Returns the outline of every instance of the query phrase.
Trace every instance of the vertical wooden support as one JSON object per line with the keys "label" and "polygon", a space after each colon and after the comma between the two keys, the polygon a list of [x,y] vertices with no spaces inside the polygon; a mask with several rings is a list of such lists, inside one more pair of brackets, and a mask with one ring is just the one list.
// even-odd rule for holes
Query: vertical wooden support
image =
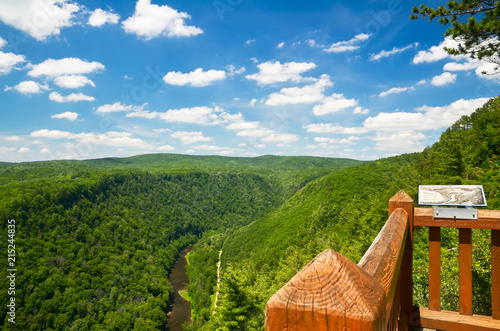
{"label": "vertical wooden support", "polygon": [[492,255],[491,259],[492,267],[491,279],[492,283],[492,315],[493,319],[500,319],[500,230],[492,230],[491,233],[492,251]]}
{"label": "vertical wooden support", "polygon": [[441,284],[440,279],[441,255],[441,234],[440,227],[429,227],[429,309],[435,311],[440,311],[440,288]]}
{"label": "vertical wooden support", "polygon": [[389,216],[398,208],[405,210],[408,215],[408,223],[409,231],[406,240],[401,269],[400,279],[401,283],[400,294],[401,292],[401,311],[402,315],[401,320],[407,323],[406,325],[401,325],[401,328],[411,330],[410,319],[409,317],[412,315],[413,297],[413,282],[412,278],[413,264],[413,213],[414,215],[413,199],[405,192],[401,190],[389,200]]}
{"label": "vertical wooden support", "polygon": [[459,230],[459,310],[460,314],[468,315],[472,315],[472,256],[471,233],[471,229],[461,228]]}

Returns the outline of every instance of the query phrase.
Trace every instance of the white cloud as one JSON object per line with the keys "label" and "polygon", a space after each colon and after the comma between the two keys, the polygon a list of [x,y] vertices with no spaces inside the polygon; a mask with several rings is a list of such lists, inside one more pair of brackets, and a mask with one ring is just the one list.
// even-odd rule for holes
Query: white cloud
{"label": "white cloud", "polygon": [[274,62],[268,61],[258,65],[259,71],[258,73],[246,76],[246,79],[255,80],[258,85],[265,85],[289,81],[296,82],[309,81],[312,79],[302,77],[301,74],[312,69],[316,68],[316,64],[303,62],[299,63],[295,62],[289,62],[282,64],[278,61]]}
{"label": "white cloud", "polygon": [[142,111],[147,104],[146,102],[145,104],[138,106],[127,105],[120,103],[122,102],[117,102],[113,104],[106,104],[98,107],[96,111],[99,113],[108,113],[112,112],[129,111]]}
{"label": "white cloud", "polygon": [[92,12],[92,13],[89,18],[87,24],[95,27],[99,27],[107,23],[113,24],[117,24],[119,20],[120,16],[119,15],[112,12],[101,10],[103,9],[97,9]]}
{"label": "white cloud", "polygon": [[328,87],[334,86],[327,74],[323,74],[317,82],[311,85],[307,85],[302,87],[297,87],[285,88],[281,89],[279,93],[272,93],[264,104],[272,106],[289,104],[310,103],[319,102],[325,99],[324,90]]}
{"label": "white cloud", "polygon": [[364,108],[357,106],[359,107],[356,107],[353,111],[354,114],[367,114],[369,113],[369,109],[362,109]]}
{"label": "white cloud", "polygon": [[134,15],[122,22],[124,30],[128,33],[135,33],[137,36],[142,37],[146,40],[161,36],[172,37],[188,37],[197,35],[203,33],[203,30],[194,26],[189,26],[185,24],[185,20],[191,16],[184,12],[180,12],[166,5],[162,6],[151,4],[151,0],[138,0],[136,4]]}
{"label": "white cloud", "polygon": [[35,94],[42,93],[44,89],[45,90],[48,90],[49,88],[47,84],[43,84],[43,85],[34,81],[24,81],[22,82],[21,82],[17,85],[13,87],[7,87],[6,86],[5,91],[12,89],[14,89],[23,94]]}
{"label": "white cloud", "polygon": [[63,75],[65,76],[60,76],[55,78],[54,81],[55,84],[63,88],[69,88],[71,89],[83,87],[83,86],[88,85],[95,87],[95,83],[91,80],[85,76],[77,75]]}
{"label": "white cloud", "polygon": [[279,48],[279,49],[284,47],[285,43],[286,42],[282,42],[280,43],[275,47]]}
{"label": "white cloud", "polygon": [[4,39],[0,37],[0,48],[1,48],[7,44],[7,41]]}
{"label": "white cloud", "polygon": [[160,146],[156,148],[156,150],[161,151],[162,151],[166,152],[171,151],[176,149],[172,146],[168,145],[162,145],[164,146]]}
{"label": "white cloud", "polygon": [[446,106],[438,107],[434,107],[424,106],[416,109],[417,112],[412,113],[408,112],[381,113],[374,117],[370,117],[366,119],[363,125],[367,130],[381,131],[406,132],[416,130],[429,130],[447,128],[464,115],[469,115],[486,102],[489,98],[479,98],[468,100],[460,99]]}
{"label": "white cloud", "polygon": [[376,150],[387,151],[398,153],[418,152],[423,150],[425,146],[423,141],[428,138],[426,135],[420,132],[408,131],[409,132],[388,133],[384,133],[378,132],[376,136],[372,139],[376,142],[375,147]]}
{"label": "white cloud", "polygon": [[257,99],[253,98],[250,102],[248,106],[250,107],[254,107],[257,101]]}
{"label": "white cloud", "polygon": [[231,116],[221,108],[217,106],[213,108],[209,107],[199,107],[176,109],[171,109],[165,112],[134,111],[126,115],[128,117],[141,117],[149,119],[160,119],[166,122],[188,123],[204,125],[215,125],[227,122],[226,116]]}
{"label": "white cloud", "polygon": [[27,153],[32,151],[28,148],[26,147],[25,147],[21,147],[20,149],[19,147],[18,153]]}
{"label": "white cloud", "polygon": [[243,137],[262,138],[276,133],[275,131],[270,129],[261,127],[260,126],[255,128],[244,129],[240,131],[235,135]]}
{"label": "white cloud", "polygon": [[256,42],[256,39],[250,39],[246,41],[245,44],[248,45],[249,45]]}
{"label": "white cloud", "polygon": [[67,111],[66,112],[58,114],[52,115],[51,118],[62,119],[66,119],[70,121],[74,121],[78,118],[79,114],[75,112],[71,112]]}
{"label": "white cloud", "polygon": [[34,77],[47,76],[45,77],[54,78],[59,76],[70,75],[78,75],[91,73],[100,71],[105,69],[104,65],[98,62],[90,62],[77,58],[65,58],[57,60],[53,59],[48,59],[41,63],[33,66],[31,70],[28,73],[29,76]]}
{"label": "white cloud", "polygon": [[77,93],[73,93],[66,96],[62,96],[59,92],[53,92],[49,95],[49,99],[56,102],[62,103],[69,102],[90,101],[94,101],[95,99],[94,97],[85,95],[81,92]]}
{"label": "white cloud", "polygon": [[232,64],[226,66],[227,72],[228,70],[227,74],[229,77],[233,77],[232,76],[241,74],[246,71],[246,68],[244,67],[239,68],[241,69],[236,69],[236,67]]}
{"label": "white cloud", "polygon": [[221,70],[211,70],[205,71],[201,68],[197,68],[197,69],[189,73],[176,72],[172,71],[167,73],[163,78],[166,83],[179,86],[190,85],[196,87],[202,87],[210,85],[214,82],[220,80],[224,80],[226,77],[226,72]]}
{"label": "white cloud", "polygon": [[258,63],[259,62],[257,58],[256,57],[253,57],[249,59],[254,63]]}
{"label": "white cloud", "polygon": [[320,123],[316,124],[310,124],[302,127],[308,132],[315,133],[328,133],[349,134],[359,134],[366,133],[368,130],[362,127],[344,127],[336,125],[329,123]]}
{"label": "white cloud", "polygon": [[358,105],[358,101],[354,99],[347,99],[341,94],[333,94],[329,97],[324,99],[322,104],[316,105],[313,108],[313,114],[317,116],[322,116],[328,114],[337,112],[347,108],[354,107]]}
{"label": "white cloud", "polygon": [[395,47],[394,46],[392,50],[388,51],[383,50],[377,54],[371,54],[370,56],[370,60],[373,61],[378,61],[382,58],[391,56],[405,51],[412,48],[417,47],[418,47],[419,43],[413,43],[403,47],[399,48]]}
{"label": "white cloud", "polygon": [[59,35],[61,29],[76,24],[72,20],[77,12],[82,8],[78,5],[68,0],[23,0],[19,1],[0,1],[0,20],[7,24],[27,33],[37,40],[42,41],[53,35]]}
{"label": "white cloud", "polygon": [[408,91],[412,91],[416,89],[412,86],[408,87],[394,87],[386,91],[381,92],[379,95],[379,97],[385,97],[392,94],[396,94]]}
{"label": "white cloud", "polygon": [[84,143],[97,146],[104,145],[104,146],[121,147],[127,147],[129,148],[134,147],[144,149],[151,149],[155,147],[139,138],[134,138],[131,133],[125,132],[110,131],[105,133],[73,133],[64,131],[43,129],[31,133],[30,136],[38,138],[74,140],[78,142]]}
{"label": "white cloud", "polygon": [[9,141],[13,141],[15,142],[19,141],[23,141],[25,139],[18,136],[7,136],[9,137],[5,137],[4,140]]}
{"label": "white cloud", "polygon": [[182,144],[186,145],[196,143],[196,142],[209,141],[211,140],[211,138],[203,136],[203,133],[199,131],[195,132],[179,131],[177,131],[171,134],[172,139],[173,138],[180,139],[182,143]]}
{"label": "white cloud", "polygon": [[447,58],[450,55],[442,47],[453,48],[457,48],[458,43],[452,39],[447,38],[437,46],[433,46],[427,51],[419,51],[415,57],[414,56],[413,63],[416,64],[434,62]]}
{"label": "white cloud", "polygon": [[15,151],[17,149],[14,147],[8,147],[0,146],[0,154],[3,154]]}
{"label": "white cloud", "polygon": [[356,44],[367,40],[372,35],[370,34],[366,34],[362,33],[357,35],[351,39],[347,41],[342,41],[334,43],[327,48],[323,50],[324,52],[333,53],[337,53],[353,51],[360,48],[361,47],[354,44]]}
{"label": "white cloud", "polygon": [[445,72],[440,75],[432,77],[431,84],[435,86],[442,86],[450,84],[455,82],[457,77],[457,75],[449,72]]}
{"label": "white cloud", "polygon": [[470,60],[467,62],[462,63],[456,62],[450,62],[444,65],[443,70],[446,71],[467,71],[475,69],[481,65],[481,62],[477,60]]}
{"label": "white cloud", "polygon": [[40,151],[40,153],[45,154],[47,154],[51,152],[50,149],[49,149],[46,147],[42,148]]}
{"label": "white cloud", "polygon": [[285,144],[289,144],[295,142],[296,142],[300,139],[297,135],[293,134],[281,133],[273,132],[262,138],[263,141],[268,142],[278,143]]}
{"label": "white cloud", "polygon": [[25,56],[12,53],[5,53],[0,51],[0,74],[6,74],[10,73],[13,69],[15,69],[17,65],[25,62],[26,60]]}

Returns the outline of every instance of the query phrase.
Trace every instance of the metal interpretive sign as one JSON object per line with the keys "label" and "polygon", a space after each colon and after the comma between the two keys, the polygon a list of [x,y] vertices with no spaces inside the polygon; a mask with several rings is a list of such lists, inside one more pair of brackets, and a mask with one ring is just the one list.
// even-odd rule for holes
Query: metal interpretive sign
{"label": "metal interpretive sign", "polygon": [[[434,217],[437,218],[453,219],[472,220],[476,220],[478,216],[477,210],[469,207],[481,207],[487,205],[482,185],[419,185],[419,205],[430,205],[434,206]],[[437,206],[468,207],[466,208],[442,208]]]}
{"label": "metal interpretive sign", "polygon": [[482,185],[419,185],[419,204],[422,205],[445,206],[460,206],[471,207],[475,206],[478,207],[487,206],[483,188]]}

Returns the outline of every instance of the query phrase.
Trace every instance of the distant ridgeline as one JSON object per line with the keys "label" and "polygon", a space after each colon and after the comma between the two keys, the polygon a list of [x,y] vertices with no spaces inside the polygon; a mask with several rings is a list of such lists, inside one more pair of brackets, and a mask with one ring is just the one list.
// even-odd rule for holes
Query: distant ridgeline
{"label": "distant ridgeline", "polygon": [[[355,160],[306,157],[288,157],[266,156],[255,158],[232,158],[213,156],[190,156],[170,154],[156,154],[124,158],[116,158],[82,161],[58,161],[12,164],[0,163],[0,214],[3,224],[5,243],[7,239],[8,220],[15,220],[16,274],[14,295],[7,293],[10,283],[5,265],[0,271],[0,309],[2,329],[9,330],[12,325],[7,314],[7,303],[15,298],[15,330],[161,330],[165,322],[171,291],[168,281],[168,272],[175,261],[180,249],[199,240],[203,233],[224,233],[248,224],[275,209],[311,180],[336,171],[363,163]],[[4,251],[4,262],[8,254]]]}
{"label": "distant ridgeline", "polygon": [[[188,274],[190,281],[188,289],[193,302],[194,321],[187,330],[263,330],[265,305],[271,296],[319,253],[329,248],[341,253],[353,261],[358,261],[374,239],[387,219],[388,210],[387,201],[402,188],[417,202],[418,184],[483,184],[489,209],[500,209],[500,98],[496,97],[469,116],[464,116],[442,134],[439,141],[421,153],[407,154],[380,160],[341,170],[310,182],[281,206],[248,225],[229,232],[208,232],[195,246],[195,250],[190,254]],[[491,316],[491,275],[489,231],[473,230],[473,312]],[[458,231],[454,229],[442,229],[442,309],[458,311],[458,249]],[[415,304],[428,307],[428,233],[426,228],[416,228],[414,236],[414,268]],[[216,266],[219,250],[222,250],[222,280],[216,313],[212,314],[213,297],[216,281]]]}

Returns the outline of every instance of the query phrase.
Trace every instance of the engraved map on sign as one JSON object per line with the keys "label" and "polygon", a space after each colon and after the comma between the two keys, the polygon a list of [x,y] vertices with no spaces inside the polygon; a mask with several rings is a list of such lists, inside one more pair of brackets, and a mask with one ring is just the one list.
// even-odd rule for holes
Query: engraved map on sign
{"label": "engraved map on sign", "polygon": [[421,185],[419,188],[419,204],[422,205],[458,206],[487,206],[482,185]]}

